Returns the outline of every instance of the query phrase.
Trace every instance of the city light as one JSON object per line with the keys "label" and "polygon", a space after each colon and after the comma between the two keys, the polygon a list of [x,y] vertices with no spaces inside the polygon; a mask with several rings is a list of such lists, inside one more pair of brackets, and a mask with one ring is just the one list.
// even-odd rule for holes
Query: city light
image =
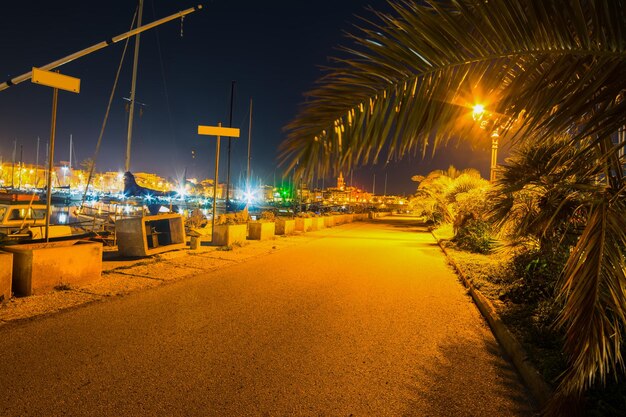
{"label": "city light", "polygon": [[185,197],[187,193],[184,187],[183,186],[176,188],[176,193],[181,197]]}
{"label": "city light", "polygon": [[[247,189],[233,187],[231,194],[236,200],[253,207],[253,209],[261,209],[265,206],[287,205],[296,202],[303,204],[314,204],[320,207],[345,206],[349,203],[376,205],[380,203],[369,193],[354,187],[340,188],[333,185],[324,189],[311,188],[307,183],[297,187],[288,183],[277,186],[263,185],[262,183]],[[125,207],[127,201],[134,201],[133,197],[123,194],[123,173],[119,171],[101,172],[95,174],[90,184],[87,184],[88,172],[80,169],[71,169],[66,165],[57,165],[53,171],[53,184],[63,185],[65,189],[53,191],[59,198],[74,202],[80,200],[84,191],[88,190],[86,201],[102,200],[106,204],[111,201],[122,203],[119,212],[129,214],[137,211],[134,206]],[[168,205],[175,202],[177,205],[196,204],[202,209],[212,204],[213,179],[194,180],[186,179],[184,189],[182,184],[178,187],[153,173],[142,172],[135,174],[139,186],[146,187],[165,194],[157,197],[154,193],[145,194],[143,204],[154,204],[158,201]],[[21,167],[16,167],[14,172],[3,163],[0,172],[0,186],[11,186],[25,190],[33,189],[41,186],[46,173],[43,167],[32,164],[26,164]],[[218,188],[218,200],[222,199],[224,194],[223,183]]]}
{"label": "city light", "polygon": [[251,204],[256,199],[254,191],[248,191],[244,192],[244,200],[245,200],[247,204]]}

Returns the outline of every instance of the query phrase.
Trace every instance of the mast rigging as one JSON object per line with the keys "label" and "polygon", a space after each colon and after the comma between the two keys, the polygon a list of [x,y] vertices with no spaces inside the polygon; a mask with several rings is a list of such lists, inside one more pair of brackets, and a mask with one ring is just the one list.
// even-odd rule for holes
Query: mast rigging
{"label": "mast rigging", "polygon": [[[197,6],[178,12],[166,17],[116,36],[74,53],[46,65],[37,68],[49,71],[60,66],[99,50],[125,39],[143,32],[180,17],[181,18],[193,12],[201,10],[204,7],[200,4]],[[28,80],[32,78],[32,71],[30,71],[10,79],[0,84],[0,92],[20,83]]]}

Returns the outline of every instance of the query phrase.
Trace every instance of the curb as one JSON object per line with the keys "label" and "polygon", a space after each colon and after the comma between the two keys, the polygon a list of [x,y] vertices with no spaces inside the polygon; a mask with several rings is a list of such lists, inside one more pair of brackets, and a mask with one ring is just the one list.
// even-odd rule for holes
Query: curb
{"label": "curb", "polygon": [[541,408],[547,404],[552,395],[552,390],[531,362],[526,351],[520,343],[502,321],[491,301],[484,296],[480,291],[475,288],[473,284],[459,267],[442,244],[442,240],[437,238],[434,234],[432,230],[430,231],[449,262],[454,268],[464,284],[481,313],[487,321],[494,335],[506,353],[511,359],[518,372],[522,378],[525,384]]}

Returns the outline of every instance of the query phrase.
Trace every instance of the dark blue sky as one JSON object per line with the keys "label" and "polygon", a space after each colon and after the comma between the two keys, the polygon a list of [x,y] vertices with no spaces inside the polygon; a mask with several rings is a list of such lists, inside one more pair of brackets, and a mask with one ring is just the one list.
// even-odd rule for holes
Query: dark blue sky
{"label": "dark blue sky", "polygon": [[[190,177],[213,177],[215,140],[196,135],[197,124],[228,124],[231,81],[236,80],[233,126],[242,128],[242,138],[233,141],[231,177],[234,182],[245,176],[249,98],[253,98],[252,161],[253,175],[270,184],[282,174],[276,163],[277,147],[284,137],[282,129],[296,113],[303,96],[321,74],[319,66],[328,64],[328,56],[336,55],[335,46],[347,43],[342,33],[359,21],[354,15],[373,17],[365,8],[389,9],[385,0],[336,0],[296,1],[213,0],[203,3],[204,9],[185,17],[182,38],[180,20],[174,21],[142,34],[137,93],[137,100],[148,105],[135,123],[131,170],[155,172],[166,177],[182,176],[186,166]],[[0,79],[5,80],[128,30],[136,4],[133,0],[111,0],[104,2],[66,0],[57,1],[4,2],[0,30]],[[69,134],[73,135],[78,162],[92,156],[123,47],[122,42],[59,68],[60,72],[81,79],[81,94],[60,92],[55,160],[68,160]],[[34,162],[37,136],[42,139],[41,155],[50,130],[51,89],[25,82],[0,93],[0,153],[5,161],[11,160],[14,139],[24,147],[24,162]],[[488,171],[488,149],[473,151],[466,145],[441,149],[434,160],[407,159],[387,167],[365,167],[353,172],[354,184],[370,190],[376,173],[376,192],[382,194],[385,172],[388,176],[387,193],[412,193],[416,185],[410,181],[411,175],[449,166],[480,168],[484,176]],[[123,98],[129,96],[132,52],[129,48],[97,164],[98,170],[122,170],[124,164],[127,115]],[[197,4],[185,1],[145,0],[144,24]],[[220,179],[225,179],[226,159],[222,152]]]}

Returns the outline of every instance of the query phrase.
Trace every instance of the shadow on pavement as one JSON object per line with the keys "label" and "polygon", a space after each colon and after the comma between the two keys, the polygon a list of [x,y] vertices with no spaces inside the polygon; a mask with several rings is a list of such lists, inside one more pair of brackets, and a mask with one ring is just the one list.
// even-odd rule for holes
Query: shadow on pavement
{"label": "shadow on pavement", "polygon": [[417,227],[426,228],[427,226],[425,222],[420,218],[416,217],[400,216],[389,216],[385,217],[381,217],[371,221],[379,224],[386,224],[391,225],[398,228],[412,228]]}
{"label": "shadow on pavement", "polygon": [[[415,218],[407,217],[397,217],[393,216],[372,220],[361,225],[368,224],[378,226],[378,231],[383,232],[375,235],[370,233],[371,229],[365,229],[360,227],[352,229],[342,230],[340,234],[331,234],[324,237],[328,239],[344,239],[367,240],[407,242],[407,246],[418,248],[431,247],[438,247],[438,245],[431,236],[427,226],[421,221]],[[428,235],[427,239],[419,238],[415,239],[419,235]],[[367,230],[366,234],[362,231]],[[412,236],[408,235],[409,232]]]}
{"label": "shadow on pavement", "polygon": [[[521,382],[511,363],[500,356],[500,349],[496,342],[487,340],[481,346],[479,341],[459,340],[440,347],[440,355],[432,359],[430,369],[420,369],[413,377],[413,384],[407,387],[411,397],[403,416],[532,416],[536,405],[532,403],[530,395]],[[481,368],[487,371],[480,374]]]}

